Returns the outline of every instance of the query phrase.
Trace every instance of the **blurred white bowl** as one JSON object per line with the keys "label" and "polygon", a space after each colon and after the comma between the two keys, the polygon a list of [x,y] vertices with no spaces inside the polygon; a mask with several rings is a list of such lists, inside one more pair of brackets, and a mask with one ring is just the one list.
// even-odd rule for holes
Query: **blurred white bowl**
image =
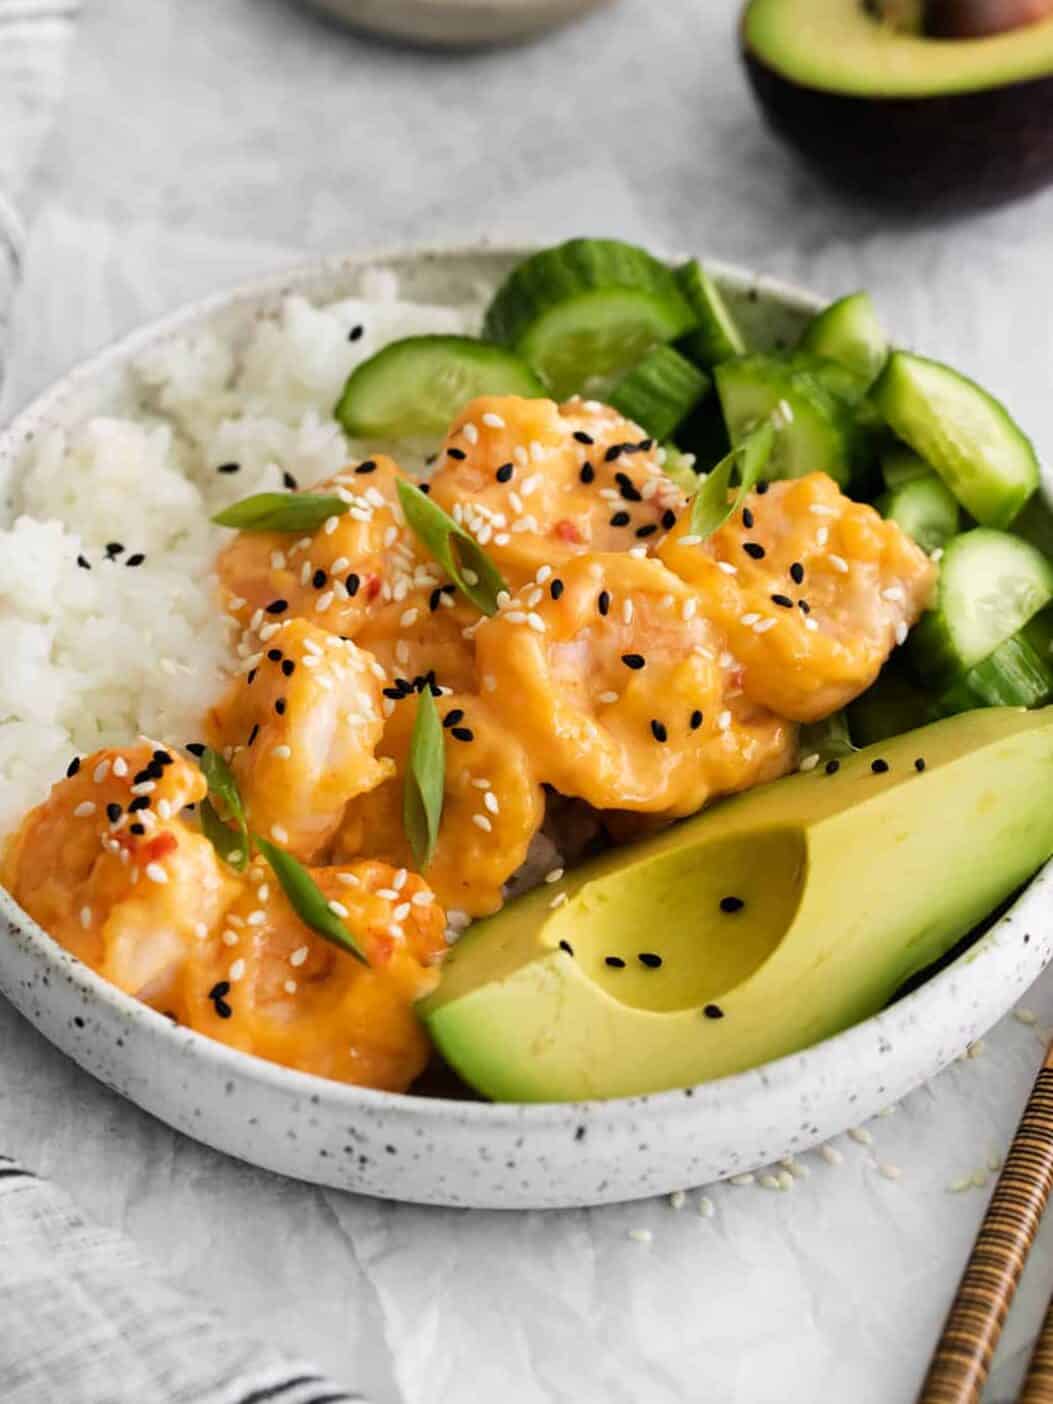
{"label": "blurred white bowl", "polygon": [[433,46],[457,47],[496,44],[522,40],[564,23],[610,0],[307,0],[315,7],[340,20],[375,33]]}

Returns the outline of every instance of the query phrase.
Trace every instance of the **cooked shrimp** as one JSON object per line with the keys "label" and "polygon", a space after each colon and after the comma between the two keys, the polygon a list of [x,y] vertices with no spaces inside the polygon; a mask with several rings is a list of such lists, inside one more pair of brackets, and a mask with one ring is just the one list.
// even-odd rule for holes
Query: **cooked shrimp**
{"label": "cooked shrimp", "polygon": [[700,605],[727,637],[729,649],[741,666],[741,687],[748,697],[785,717],[802,722],[818,720],[841,708],[871,685],[895,644],[904,642],[908,629],[926,606],[937,569],[896,523],[883,520],[873,508],[847,499],[828,476],[818,473],[772,484],[764,493],[749,493],[746,506],[706,542],[692,545],[687,513],[659,548],[659,556],[671,570],[697,590]]}
{"label": "cooked shrimp", "polygon": [[527,582],[543,564],[557,565],[583,552],[611,552],[650,546],[683,504],[683,494],[658,466],[656,444],[640,428],[608,408],[593,402],[571,401],[560,409],[551,400],[484,396],[469,403],[453,423],[431,485],[432,498],[459,521],[485,549],[514,588]]}
{"label": "cooked shrimp", "polygon": [[301,922],[267,866],[258,860],[251,867],[238,900],[228,909],[223,926],[198,943],[188,978],[188,1021],[195,1029],[225,1043],[289,1067],[346,1082],[393,1091],[404,1091],[423,1070],[429,1054],[428,1038],[414,1013],[413,1003],[433,988],[438,978],[437,964],[446,948],[444,912],[420,877],[377,862],[313,869],[310,873],[368,959],[368,966],[321,937]]}
{"label": "cooked shrimp", "polygon": [[524,744],[535,774],[564,794],[583,798],[598,809],[625,809],[681,815],[695,811],[712,795],[742,788],[782,773],[793,759],[794,728],[743,698],[727,696],[729,679],[722,636],[702,612],[697,594],[657,561],[607,554],[571,560],[541,585],[528,586],[501,612],[481,625],[475,638],[482,686],[513,702],[502,713],[503,724]]}
{"label": "cooked shrimp", "polygon": [[215,929],[238,888],[232,873],[218,860],[212,845],[178,816],[205,796],[206,785],[200,770],[165,749],[143,741],[131,747],[103,749],[84,759],[71,775],[54,785],[49,798],[27,816],[5,856],[4,883],[21,906],[54,938],[119,988],[178,1018],[185,1018],[182,983],[187,958],[200,937]]}
{"label": "cooked shrimp", "polygon": [[[436,699],[444,723],[445,763],[444,801],[437,846],[424,877],[446,907],[479,917],[496,911],[501,906],[503,885],[524,862],[531,840],[544,818],[544,795],[526,751],[487,703],[477,696],[453,694]],[[392,703],[381,749],[395,760],[396,777],[350,804],[336,844],[337,855],[348,858],[369,852],[396,864],[415,865],[403,822],[403,787],[410,741],[418,699],[413,695]]]}
{"label": "cooked shrimp", "polygon": [[430,680],[455,691],[473,688],[475,671],[474,643],[467,632],[483,616],[451,583],[410,590],[398,600],[382,606],[366,621],[357,636],[357,643],[375,656],[394,684]]}
{"label": "cooked shrimp", "polygon": [[264,651],[250,657],[251,669],[234,683],[225,699],[208,713],[206,736],[215,749],[229,756],[251,826],[308,862],[317,856],[334,836],[347,801],[381,783],[393,770],[392,762],[377,759],[374,753],[382,733],[381,692],[386,677],[370,654],[301,619],[287,620],[268,640]]}

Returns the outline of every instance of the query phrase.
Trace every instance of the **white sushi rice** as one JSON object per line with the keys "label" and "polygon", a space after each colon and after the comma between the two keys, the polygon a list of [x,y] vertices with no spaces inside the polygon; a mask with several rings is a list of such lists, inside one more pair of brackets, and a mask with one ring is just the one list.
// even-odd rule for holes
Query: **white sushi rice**
{"label": "white sushi rice", "polygon": [[[278,315],[259,322],[241,350],[207,329],[150,351],[133,369],[133,386],[127,402],[68,431],[55,429],[41,436],[33,461],[14,489],[14,519],[0,533],[0,834],[8,832],[62,774],[72,755],[133,740],[139,733],[174,743],[196,738],[203,715],[222,687],[232,660],[230,630],[216,604],[215,554],[229,534],[209,524],[211,513],[251,493],[282,489],[284,472],[306,488],[365,451],[348,443],[331,413],[351,369],[393,339],[417,333],[475,331],[479,320],[476,310],[401,303],[393,275],[378,270],[367,276],[363,297],[318,308],[298,296],[286,298]],[[122,552],[107,560],[107,543],[121,543]],[[146,557],[138,567],[124,564],[136,552]],[[240,465],[234,474],[216,471],[228,462]]]}

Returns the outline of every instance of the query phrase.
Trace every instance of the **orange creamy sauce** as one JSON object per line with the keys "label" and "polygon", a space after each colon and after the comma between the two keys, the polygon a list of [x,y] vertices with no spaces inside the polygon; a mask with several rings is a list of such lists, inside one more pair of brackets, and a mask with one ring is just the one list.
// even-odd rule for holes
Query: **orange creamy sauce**
{"label": "orange creamy sauce", "polygon": [[[293,1068],[392,1091],[410,1087],[430,1053],[412,1005],[436,984],[448,927],[496,911],[546,817],[546,791],[590,810],[615,840],[694,812],[712,798],[776,778],[795,766],[797,724],[830,715],[865,690],[926,604],[936,569],[902,531],[818,473],[751,492],[743,509],[707,541],[692,540],[682,491],[662,472],[657,448],[640,428],[599,404],[490,397],[471,402],[453,424],[432,479],[431,494],[486,550],[510,587],[489,619],[460,594],[406,525],[395,492],[401,469],[383,456],[357,464],[311,490],[336,493],[349,509],[307,534],[239,533],[218,557],[222,607],[243,625],[239,673],[203,721],[205,740],[229,759],[252,828],[303,861],[367,962],[317,935],[298,917],[262,858],[240,873],[224,863],[198,829],[197,808],[207,792],[201,771],[177,752],[145,740],[85,757],[26,818],[8,847],[0,877],[26,911],[65,946],[118,987],[211,1037]],[[446,763],[443,823],[428,871],[416,874],[401,812],[417,697],[431,689],[443,724]]]}

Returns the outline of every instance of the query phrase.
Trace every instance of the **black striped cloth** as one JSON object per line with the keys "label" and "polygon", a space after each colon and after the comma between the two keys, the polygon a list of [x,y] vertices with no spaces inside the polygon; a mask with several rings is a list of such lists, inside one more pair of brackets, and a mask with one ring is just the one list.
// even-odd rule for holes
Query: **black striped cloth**
{"label": "black striped cloth", "polygon": [[234,1330],[205,1303],[192,1301],[153,1273],[127,1238],[87,1221],[67,1196],[11,1159],[0,1154],[0,1398],[6,1404],[350,1404],[364,1397],[336,1386],[320,1372]]}

